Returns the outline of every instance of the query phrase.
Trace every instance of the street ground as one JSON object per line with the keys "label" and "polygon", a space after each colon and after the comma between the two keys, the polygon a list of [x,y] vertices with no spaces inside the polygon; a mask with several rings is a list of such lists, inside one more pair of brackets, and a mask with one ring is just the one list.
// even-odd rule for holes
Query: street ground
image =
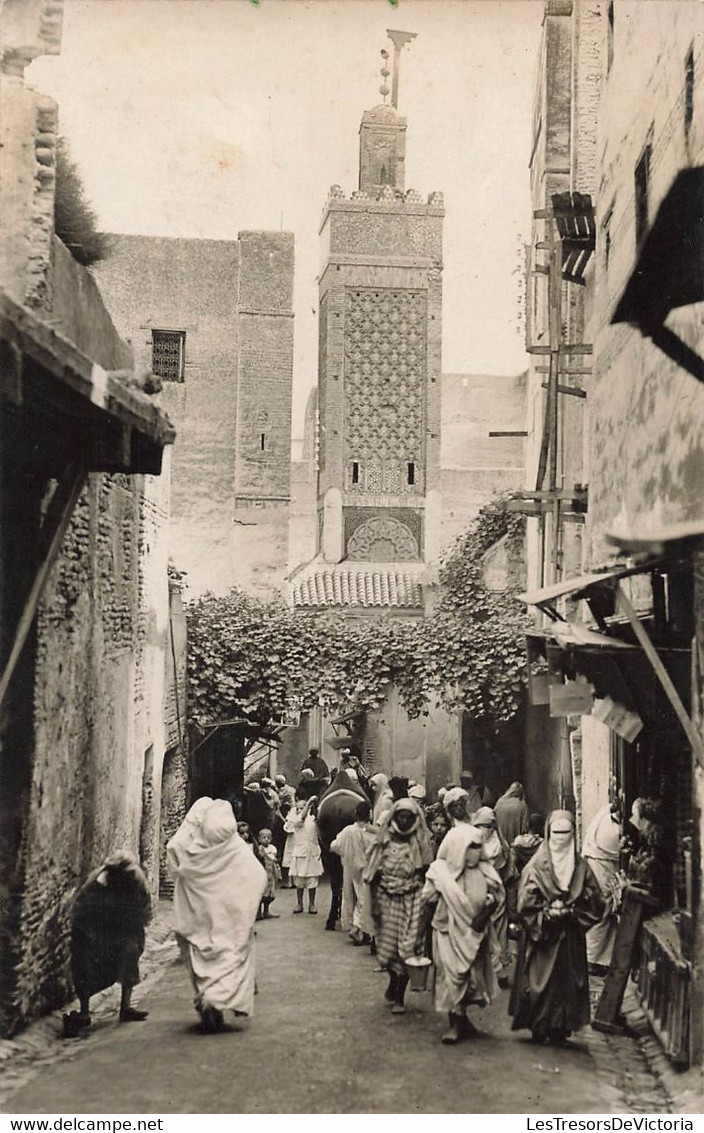
{"label": "street ground", "polygon": [[147,1022],[121,1025],[116,1020],[116,990],[108,994],[94,1013],[94,1026],[85,1038],[61,1041],[57,1015],[39,1024],[17,1040],[0,1045],[0,1104],[4,1113],[584,1113],[672,1113],[672,1105],[658,1079],[649,1070],[641,1049],[631,1038],[606,1036],[585,1028],[566,1049],[533,1046],[528,1033],[511,1033],[507,1013],[508,992],[501,992],[495,1004],[474,1014],[480,1037],[452,1048],[438,1042],[447,1020],[434,1011],[429,994],[407,992],[407,1015],[392,1015],[382,996],[387,982],[366,948],[354,948],[344,933],[323,931],[328,891],[320,891],[321,915],[292,916],[293,892],[280,891],[274,906],[280,917],[257,925],[258,981],[255,1014],[242,1031],[203,1036],[199,1031],[190,984],[168,930],[169,907],[162,903],[145,958],[146,978],[134,996],[135,1005],[150,1010]]}

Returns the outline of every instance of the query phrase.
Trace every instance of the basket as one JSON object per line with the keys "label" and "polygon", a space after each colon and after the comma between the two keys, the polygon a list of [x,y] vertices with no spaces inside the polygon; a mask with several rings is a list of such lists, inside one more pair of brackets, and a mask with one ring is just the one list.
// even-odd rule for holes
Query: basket
{"label": "basket", "polygon": [[410,980],[410,986],[412,991],[419,992],[425,991],[427,987],[427,983],[431,965],[431,960],[424,956],[412,956],[407,958],[404,962],[408,972]]}

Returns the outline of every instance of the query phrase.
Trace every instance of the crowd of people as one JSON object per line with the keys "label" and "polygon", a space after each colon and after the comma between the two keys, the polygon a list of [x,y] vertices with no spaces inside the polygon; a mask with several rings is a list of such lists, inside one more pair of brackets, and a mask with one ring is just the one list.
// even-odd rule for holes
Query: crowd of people
{"label": "crowd of people", "polygon": [[[591,951],[603,960],[613,935],[612,866],[620,832],[612,812],[600,814],[587,832],[583,857],[577,851],[573,814],[554,810],[547,818],[529,811],[521,783],[513,782],[495,803],[488,789],[465,772],[459,784],[447,784],[431,802],[421,784],[380,773],[369,776],[352,750],[343,750],[339,769],[360,788],[351,818],[326,849],[341,860],[343,880],[341,923],[355,946],[367,946],[389,978],[384,996],[394,1014],[404,1012],[409,976],[422,965],[428,970],[436,1009],[449,1017],[442,1041],[452,1045],[476,1034],[470,1011],[493,1001],[499,988],[511,988],[509,1007],[513,1029],[529,1029],[535,1042],[563,1043],[589,1020],[587,936],[592,933]],[[313,749],[293,789],[282,775],[247,785],[243,801],[199,798],[167,846],[167,865],[174,879],[174,928],[204,1032],[223,1029],[226,1010],[236,1019],[252,1015],[255,989],[255,922],[278,916],[272,909],[280,886],[296,889],[295,914],[317,915],[316,893],[324,868],[317,813],[332,778],[326,764]],[[119,853],[109,858],[81,889],[74,904],[72,947],[74,979],[81,1010],[68,1018],[67,1034],[90,1024],[89,996],[114,982],[122,983],[121,1021],[142,1021],[147,1015],[130,1004],[149,914],[149,888],[133,855]]]}

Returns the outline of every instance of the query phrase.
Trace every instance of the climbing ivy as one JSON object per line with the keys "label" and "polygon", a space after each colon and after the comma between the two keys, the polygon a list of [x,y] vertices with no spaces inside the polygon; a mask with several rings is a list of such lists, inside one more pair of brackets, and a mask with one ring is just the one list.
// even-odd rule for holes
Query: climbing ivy
{"label": "climbing ivy", "polygon": [[[265,603],[235,589],[226,597],[204,596],[187,607],[190,718],[198,727],[239,719],[262,727],[281,718],[293,705],[305,712],[317,705],[330,712],[368,711],[382,705],[389,683],[396,684],[401,702],[411,717],[427,713],[432,702],[468,712],[494,726],[513,717],[520,706],[524,674],[524,618],[515,594],[520,584],[524,532],[522,518],[506,511],[505,499],[497,498],[456,542],[439,570],[440,602],[431,617],[406,621],[380,618],[353,620],[331,615],[293,613],[280,601]],[[484,584],[483,555],[502,538],[505,542],[509,586],[501,592],[490,592]]]}

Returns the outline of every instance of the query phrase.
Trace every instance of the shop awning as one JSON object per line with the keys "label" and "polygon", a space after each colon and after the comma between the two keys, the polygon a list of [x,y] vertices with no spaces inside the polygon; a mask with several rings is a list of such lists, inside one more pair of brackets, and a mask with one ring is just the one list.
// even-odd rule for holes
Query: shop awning
{"label": "shop awning", "polygon": [[619,580],[636,574],[643,573],[660,565],[661,560],[653,559],[630,567],[618,567],[608,571],[587,573],[557,582],[542,588],[520,594],[518,598],[527,605],[534,605],[546,613],[555,621],[563,621],[562,617],[554,605],[559,599],[568,596],[575,599],[584,598],[588,600],[603,587],[613,591]]}
{"label": "shop awning", "polygon": [[28,436],[33,432],[41,432],[43,460],[55,476],[69,460],[80,463],[87,472],[98,471],[160,474],[164,446],[174,442],[175,430],[166,414],[154,403],[153,399],[129,382],[137,376],[102,368],[34,313],[0,292],[0,394],[7,407],[4,413],[4,429],[17,428]]}
{"label": "shop awning", "polygon": [[607,532],[606,539],[625,553],[634,555],[641,554],[648,554],[661,556],[687,552],[691,547],[704,539],[704,519],[698,519],[649,528],[637,528]]}
{"label": "shop awning", "polygon": [[596,650],[637,651],[638,647],[604,633],[599,632],[579,622],[568,622],[559,620],[551,623],[549,627],[530,631],[526,636],[546,639],[555,641],[561,648],[566,649],[576,647],[587,650]]}
{"label": "shop awning", "polygon": [[[595,611],[594,599],[605,585],[614,591],[615,609],[626,618],[640,647],[647,658],[677,717],[699,764],[704,766],[704,741],[688,713],[655,645],[646,630],[622,584],[626,577],[662,566],[673,559],[674,554],[663,558],[650,559],[630,568],[599,574],[583,575],[519,596],[526,604],[534,605],[543,610],[554,620],[546,632],[563,648],[576,647],[587,650],[587,638],[594,634],[593,640],[603,637],[611,649],[620,649],[625,643],[606,634],[601,634],[577,623],[565,623],[553,606],[558,598],[569,595],[591,599],[590,608]],[[560,642],[558,635],[562,636],[565,646]],[[688,538],[692,538],[691,528],[689,530]],[[581,643],[578,639],[581,634],[584,639]],[[673,546],[678,540],[671,540]]]}

